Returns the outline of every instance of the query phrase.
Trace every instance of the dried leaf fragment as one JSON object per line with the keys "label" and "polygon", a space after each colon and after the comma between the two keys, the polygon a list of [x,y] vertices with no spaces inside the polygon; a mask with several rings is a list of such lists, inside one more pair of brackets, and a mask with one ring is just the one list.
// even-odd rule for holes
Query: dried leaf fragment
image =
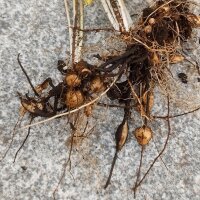
{"label": "dried leaf fragment", "polygon": [[48,81],[47,81],[43,82],[43,83],[36,86],[35,89],[38,94],[42,94],[43,90],[47,89],[48,85],[49,85]]}
{"label": "dried leaf fragment", "polygon": [[25,112],[25,110],[29,112],[34,114],[35,113],[39,110],[42,111],[43,107],[44,107],[42,103],[34,103],[29,101],[25,99],[21,99],[21,105],[22,105],[24,109],[21,110],[21,112]]}
{"label": "dried leaf fragment", "polygon": [[22,105],[21,105],[19,109],[19,114],[21,117],[25,115],[27,111]]}

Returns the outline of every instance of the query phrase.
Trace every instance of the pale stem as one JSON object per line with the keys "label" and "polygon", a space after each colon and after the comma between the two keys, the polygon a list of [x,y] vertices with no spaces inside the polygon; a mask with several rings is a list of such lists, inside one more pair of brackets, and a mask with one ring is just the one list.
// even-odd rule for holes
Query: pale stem
{"label": "pale stem", "polygon": [[70,16],[69,9],[69,5],[67,0],[64,0],[65,8],[67,19],[68,26],[69,30],[69,34],[70,48],[70,56],[72,53],[72,32],[71,25]]}
{"label": "pale stem", "polygon": [[78,39],[77,37],[78,42],[76,50],[76,58],[75,60],[76,62],[80,61],[82,54],[83,40],[84,32],[81,30],[84,30],[84,7],[83,0],[80,0],[79,7],[80,5],[79,21],[79,25],[80,31],[78,33]]}
{"label": "pale stem", "polygon": [[73,66],[75,63],[75,56],[77,44],[77,31],[76,27],[77,29],[78,14],[77,15],[78,7],[78,0],[73,0],[73,25],[72,29],[73,28],[72,43],[72,55],[71,53],[72,62]]}
{"label": "pale stem", "polygon": [[124,26],[126,31],[130,31],[129,30],[133,23],[130,15],[125,5],[124,0],[117,0],[119,5],[119,9],[121,14]]}
{"label": "pale stem", "polygon": [[110,22],[111,22],[112,25],[115,30],[119,31],[120,27],[115,15],[113,9],[111,5],[110,0],[101,0],[101,2],[108,17]]}

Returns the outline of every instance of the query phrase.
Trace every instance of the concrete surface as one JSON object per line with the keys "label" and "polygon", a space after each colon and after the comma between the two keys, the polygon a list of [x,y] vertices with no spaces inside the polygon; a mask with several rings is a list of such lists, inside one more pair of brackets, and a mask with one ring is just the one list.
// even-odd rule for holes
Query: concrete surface
{"label": "concrete surface", "polygon": [[[57,59],[64,59],[69,45],[64,6],[63,0],[20,0],[16,1],[8,0],[1,0],[0,5],[0,156],[2,156],[10,142],[12,130],[18,118],[19,101],[16,92],[24,92],[30,90],[29,86],[17,63],[17,54],[21,52],[21,60],[31,77],[34,84],[39,83],[47,77],[52,77],[56,83],[62,79],[56,68]],[[56,200],[87,200],[110,200],[133,199],[132,187],[136,178],[136,173],[139,163],[140,149],[131,133],[133,129],[141,124],[136,113],[133,118],[133,123],[127,143],[120,153],[113,175],[112,183],[107,190],[103,189],[107,177],[114,152],[114,130],[117,126],[122,116],[120,111],[116,109],[106,109],[100,108],[94,115],[100,119],[93,134],[74,150],[72,156],[72,168],[70,173],[68,167],[65,177],[56,194]],[[7,156],[0,164],[0,200],[44,200],[53,199],[52,194],[62,172],[62,168],[69,151],[69,146],[65,145],[67,139],[70,135],[69,126],[66,127],[66,118],[61,118],[32,128],[30,137],[19,154],[15,163],[13,164],[14,155],[26,135],[26,130],[18,130],[14,142]],[[172,133],[169,144],[162,158],[167,166],[168,171],[160,160],[157,162],[140,189],[138,191],[136,199],[157,200],[178,200],[200,200],[200,121],[200,111],[192,114],[172,120]],[[154,131],[154,139],[145,151],[143,173],[157,154],[155,143],[160,150],[166,137],[166,124],[161,121],[155,121],[151,123]],[[87,12],[87,27],[104,26],[110,25],[98,0]],[[166,105],[162,98],[157,90],[154,113],[162,115],[166,112]],[[140,14],[141,9],[148,3],[139,0],[131,2],[129,8],[133,14]],[[88,35],[89,44],[94,46],[100,42],[104,33]],[[194,83],[196,88],[200,88],[200,83],[196,83],[197,75],[194,70],[186,72],[190,78],[189,85]],[[199,49],[197,41],[196,43],[197,48],[193,52],[199,62]],[[194,95],[197,101],[200,97],[197,89]],[[27,124],[29,119],[25,118],[22,124]],[[182,71],[186,69],[180,65],[178,70]],[[188,87],[180,84],[186,92]]]}

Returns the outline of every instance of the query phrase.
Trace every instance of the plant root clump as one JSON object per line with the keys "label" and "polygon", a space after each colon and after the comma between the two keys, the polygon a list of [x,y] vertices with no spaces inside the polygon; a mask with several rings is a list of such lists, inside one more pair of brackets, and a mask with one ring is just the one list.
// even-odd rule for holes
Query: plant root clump
{"label": "plant root clump", "polygon": [[[129,121],[133,109],[138,112],[141,116],[143,124],[133,132],[142,149],[141,154],[143,154],[145,147],[150,141],[153,135],[150,125],[152,118],[151,112],[154,104],[154,90],[155,86],[160,86],[164,91],[168,98],[168,105],[169,105],[169,99],[173,98],[173,93],[170,92],[170,87],[168,83],[168,77],[172,77],[170,66],[184,61],[185,57],[183,53],[183,44],[192,37],[192,29],[200,26],[200,17],[193,14],[190,9],[190,2],[186,0],[178,0],[164,1],[159,0],[154,5],[143,10],[142,16],[137,24],[127,32],[122,32],[119,37],[126,45],[125,51],[119,55],[109,56],[103,59],[100,57],[102,63],[95,67],[82,59],[68,67],[64,61],[58,61],[58,69],[63,76],[63,80],[55,86],[49,78],[40,85],[33,87],[27,75],[27,78],[34,92],[34,96],[30,96],[27,92],[24,96],[19,93],[21,104],[21,115],[28,113],[33,117],[51,117],[64,112],[68,114],[74,110],[84,108],[85,117],[90,117],[95,106],[94,101],[96,101],[101,94],[105,92],[111,101],[117,101],[119,106],[124,108],[124,115],[122,120],[115,133],[116,149],[108,179],[106,183],[105,188],[110,184],[111,178],[115,163],[117,159],[117,155],[123,147],[128,136],[129,128]],[[134,191],[139,187],[149,171],[153,166],[154,162],[143,178],[139,181],[139,174],[137,179]],[[164,119],[168,119],[168,125],[170,128],[169,117],[169,106],[168,107],[168,114]],[[23,67],[18,59],[20,65],[23,71]],[[159,156],[164,152],[165,146]]]}
{"label": "plant root clump", "polygon": [[[175,1],[158,1],[154,5],[143,10],[142,16],[137,25],[132,28],[129,32],[124,32],[118,37],[121,37],[127,45],[125,52],[117,56],[109,57],[98,69],[104,77],[119,77],[114,86],[108,91],[107,96],[112,100],[118,100],[119,104],[125,104],[124,117],[121,123],[122,124],[129,118],[132,108],[140,114],[143,120],[143,125],[135,130],[134,133],[137,141],[141,146],[141,163],[145,147],[151,141],[153,134],[150,125],[152,117],[151,112],[154,102],[154,93],[153,93],[155,86],[160,86],[168,98],[172,101],[175,95],[171,90],[171,86],[168,82],[173,76],[170,70],[171,67],[177,67],[173,64],[182,63],[185,59],[183,45],[187,40],[192,38],[192,29],[199,27],[200,17],[193,14],[190,10],[190,6],[191,2],[184,0],[186,1],[173,0]],[[164,148],[144,176],[139,180],[141,164],[138,173],[138,177],[135,185],[133,189],[135,194],[137,189],[141,184],[158,158],[164,151],[169,138],[168,136]],[[118,147],[119,141],[124,139],[120,138],[116,142],[116,152],[113,161],[108,179],[106,183],[105,188],[110,184],[111,177],[116,159],[119,151]],[[116,132],[116,135],[123,135],[119,133],[119,127]],[[168,120],[168,125],[170,128],[170,123]]]}

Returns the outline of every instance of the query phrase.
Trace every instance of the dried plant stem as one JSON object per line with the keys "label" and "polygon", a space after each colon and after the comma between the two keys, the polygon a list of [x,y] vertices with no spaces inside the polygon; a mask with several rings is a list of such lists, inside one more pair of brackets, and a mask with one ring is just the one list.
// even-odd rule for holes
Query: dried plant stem
{"label": "dried plant stem", "polygon": [[0,162],[5,158],[7,154],[10,149],[14,139],[16,133],[16,129],[19,124],[19,123],[23,118],[25,116],[20,116],[22,117],[19,117],[13,129],[12,134],[11,140],[9,145],[7,149],[0,160]]}
{"label": "dried plant stem", "polygon": [[65,176],[67,166],[68,166],[69,163],[70,167],[71,170],[71,157],[73,146],[73,137],[74,139],[73,135],[72,138],[70,147],[70,151],[68,156],[69,157],[65,159],[65,162],[63,167],[63,171],[60,178],[58,183],[56,187],[53,192],[53,198],[56,199],[55,196],[55,195],[58,190],[58,188],[62,181]]}
{"label": "dried plant stem", "polygon": [[[76,57],[77,55],[76,62],[80,61],[80,60],[82,56],[82,52],[83,42],[84,32],[79,30],[78,35],[78,39],[77,37],[78,41],[77,48],[76,48],[77,50]],[[82,0],[81,0],[79,4],[80,9],[79,18],[79,26],[81,30],[84,30],[84,5]]]}
{"label": "dried plant stem", "polygon": [[[160,156],[160,159],[166,169],[169,173],[171,176],[171,173],[169,169],[166,164],[162,158],[162,156]],[[156,143],[152,137],[152,140],[154,143],[157,153],[159,153],[160,152],[157,145],[156,144]]]}
{"label": "dried plant stem", "polygon": [[[72,131],[71,136],[72,139],[71,140],[69,153],[68,158],[65,159],[65,162],[63,167],[63,171],[61,175],[58,183],[56,187],[53,192],[53,196],[54,200],[56,199],[55,196],[55,195],[58,190],[58,188],[62,181],[65,176],[66,170],[66,169],[69,163],[69,172],[71,169],[71,156],[73,148],[74,138],[74,136],[76,132],[76,128]],[[72,125],[75,127],[76,127],[77,120],[76,119],[75,124]],[[79,116],[78,114],[76,118],[80,117]]]}
{"label": "dried plant stem", "polygon": [[120,27],[119,29],[119,24],[114,13],[113,9],[111,5],[110,0],[101,0],[101,2],[108,17],[112,25],[115,30],[119,31]]}
{"label": "dried plant stem", "polygon": [[117,32],[115,29],[111,28],[106,28],[108,27],[102,28],[96,28],[82,29],[78,27],[74,27],[74,29],[76,29],[82,32],[97,32],[104,31],[113,32]]}
{"label": "dried plant stem", "polygon": [[123,0],[117,0],[118,2],[121,13],[124,26],[126,31],[128,32],[133,23],[130,15],[127,9]]}
{"label": "dried plant stem", "polygon": [[121,14],[119,10],[118,4],[116,0],[110,0],[111,5],[115,16],[119,25],[119,28],[121,32],[124,32],[125,30],[125,28]]}
{"label": "dried plant stem", "polygon": [[[146,47],[148,50],[152,50],[153,52],[153,49],[152,49],[147,45],[140,40],[134,37],[132,37],[132,39]],[[156,49],[155,48],[155,50],[156,50]]]}
{"label": "dried plant stem", "polygon": [[85,32],[81,30],[84,30],[84,4],[82,0],[73,0],[73,26],[69,25],[69,29],[72,31],[71,34],[71,43],[70,41],[71,47],[71,59],[72,65],[80,61],[82,54],[83,39],[84,33]]}
{"label": "dried plant stem", "polygon": [[167,146],[171,132],[170,117],[169,119],[170,113],[170,104],[169,95],[168,98],[168,116],[167,114],[168,118],[167,116],[168,131],[167,137],[165,141],[165,143],[163,148],[158,155],[154,160],[147,171],[146,172],[143,177],[134,188],[133,187],[134,193],[135,193],[137,189],[141,184],[149,173],[150,171],[153,167],[156,162],[164,152]]}
{"label": "dried plant stem", "polygon": [[137,185],[140,177],[142,164],[143,158],[143,156],[145,148],[143,145],[141,148],[141,152],[140,156],[141,154],[139,168],[138,169],[137,176],[134,189],[134,198],[136,198],[136,195]]}
{"label": "dried plant stem", "polygon": [[[76,64],[75,63],[76,55],[75,55],[77,44],[77,30],[75,29],[73,29],[72,40],[72,55],[71,53],[72,65]],[[73,27],[77,27],[78,21],[78,0],[73,0]]]}
{"label": "dried plant stem", "polygon": [[70,18],[69,7],[68,0],[64,0],[65,8],[67,19],[68,27],[69,31],[69,35],[70,47],[70,56],[72,53],[72,31]]}
{"label": "dried plant stem", "polygon": [[132,94],[137,100],[140,105],[142,105],[142,103],[140,99],[134,90],[133,86],[128,78],[128,83],[131,89]]}
{"label": "dried plant stem", "polygon": [[38,92],[36,91],[28,75],[26,71],[22,65],[19,58],[20,56],[20,54],[18,54],[17,61],[18,59],[18,63],[21,69],[25,75],[27,79],[29,84],[33,91],[36,96],[39,96]]}
{"label": "dried plant stem", "polygon": [[[27,140],[30,134],[31,127],[29,127],[28,130],[28,132],[23,142],[15,154],[14,158],[13,163],[15,163],[15,161],[19,152],[22,148]],[[29,124],[31,124],[34,118],[35,117],[31,117]]]}
{"label": "dried plant stem", "polygon": [[116,149],[115,153],[112,163],[109,176],[104,187],[104,189],[106,189],[110,183],[111,179],[115,164],[117,159],[118,152]]}
{"label": "dried plant stem", "polygon": [[[130,86],[132,95],[135,96],[135,97],[137,100],[140,106],[142,107],[142,103],[140,99],[134,90],[133,86],[130,81],[131,80],[128,80],[129,86]],[[150,120],[150,119],[146,114],[141,116],[145,118],[145,121]]]}
{"label": "dried plant stem", "polygon": [[200,110],[200,107],[197,108],[191,111],[188,111],[188,112],[175,115],[167,116],[153,116],[153,118],[158,118],[159,119],[160,118],[161,119],[174,118],[182,116],[189,114],[190,114],[199,110]]}
{"label": "dried plant stem", "polygon": [[115,30],[119,31],[119,30],[123,32],[126,31],[128,32],[130,28],[132,25],[132,20],[128,11],[125,5],[124,0],[101,0],[102,4],[107,15],[111,23]]}
{"label": "dried plant stem", "polygon": [[[80,113],[78,112],[77,111],[73,124],[71,124],[73,128],[72,127],[71,138],[70,147],[68,157],[66,157],[65,162],[63,166],[63,170],[61,175],[59,179],[59,181],[56,187],[53,192],[53,198],[56,199],[55,195],[58,190],[59,186],[60,185],[62,181],[65,176],[67,167],[69,164],[69,171],[71,174],[70,170],[71,172],[71,158],[74,142],[74,137],[77,137],[75,136],[78,126],[79,128],[79,121],[81,117]],[[90,135],[93,130],[94,130],[95,126],[95,125],[87,132],[85,137],[83,135],[83,139],[85,138],[89,135]],[[88,125],[88,121],[87,121],[83,134],[84,134],[86,130]]]}
{"label": "dried plant stem", "polygon": [[100,106],[108,108],[108,107],[113,108],[111,107],[118,108],[130,108],[131,109],[136,107],[138,105],[133,105],[129,106],[117,104],[110,104],[99,102],[98,101],[97,106]]}

